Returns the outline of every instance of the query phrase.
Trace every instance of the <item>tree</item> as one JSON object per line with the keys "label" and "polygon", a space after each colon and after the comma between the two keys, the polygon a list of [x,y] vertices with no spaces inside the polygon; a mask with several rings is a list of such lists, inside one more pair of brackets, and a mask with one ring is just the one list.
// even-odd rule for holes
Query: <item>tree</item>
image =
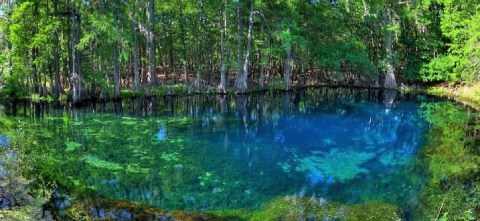
{"label": "tree", "polygon": [[247,45],[245,59],[243,63],[243,66],[241,70],[237,75],[235,86],[234,91],[235,89],[235,93],[244,93],[248,90],[247,82],[248,84],[247,79],[249,72],[250,60],[252,48],[253,23],[254,9],[254,0],[251,0],[250,6],[249,25],[247,37]]}

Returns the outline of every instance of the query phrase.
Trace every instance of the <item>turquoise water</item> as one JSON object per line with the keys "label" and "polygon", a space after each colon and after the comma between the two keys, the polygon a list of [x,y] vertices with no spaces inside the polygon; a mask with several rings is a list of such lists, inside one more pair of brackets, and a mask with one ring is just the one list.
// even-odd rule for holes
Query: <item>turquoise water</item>
{"label": "turquoise water", "polygon": [[27,107],[21,105],[6,108],[7,115],[43,148],[39,151],[47,156],[44,168],[79,187],[89,187],[104,198],[125,200],[146,203],[162,209],[207,210],[246,208],[253,209],[277,197],[289,195],[314,196],[327,200],[350,204],[379,200],[394,204],[406,210],[417,204],[416,197],[425,183],[424,170],[417,159],[429,126],[421,114],[421,103],[428,99],[422,96],[393,94],[374,90],[317,88],[293,93],[258,94],[246,96],[198,96],[125,101],[120,103],[91,104],[77,110],[66,106],[35,105]]}

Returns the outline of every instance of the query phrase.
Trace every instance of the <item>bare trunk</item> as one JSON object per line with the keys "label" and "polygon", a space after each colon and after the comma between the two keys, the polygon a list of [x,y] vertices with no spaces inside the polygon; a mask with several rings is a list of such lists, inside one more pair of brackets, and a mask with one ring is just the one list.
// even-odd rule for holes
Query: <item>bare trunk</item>
{"label": "bare trunk", "polygon": [[286,90],[290,90],[291,86],[291,46],[288,46],[286,52],[287,53],[285,63],[284,78],[285,88]]}
{"label": "bare trunk", "polygon": [[[62,88],[60,80],[60,73],[59,54],[59,40],[58,29],[55,29],[53,33],[54,39],[53,38],[54,44],[54,69],[55,77],[54,92],[54,96],[57,100],[60,96],[60,95]],[[58,10],[58,0],[54,0],[53,2],[54,6],[54,15],[57,16]]]}
{"label": "bare trunk", "polygon": [[133,40],[133,44],[134,68],[134,91],[138,92],[139,91],[141,90],[140,76],[139,63],[139,54],[138,45],[137,26],[136,21],[133,21],[132,28],[133,37],[134,41]]}
{"label": "bare trunk", "polygon": [[[180,30],[181,34],[182,52],[182,60],[184,79],[184,83],[187,87],[189,84],[189,78],[187,70],[188,69],[187,65],[188,65],[187,61],[186,50],[185,35],[183,15],[183,7],[181,4],[180,9]],[[180,0],[179,3],[180,5],[182,1],[182,0]]]}
{"label": "bare trunk", "polygon": [[240,75],[241,75],[243,66],[242,64],[243,60],[243,56],[242,39],[243,31],[241,13],[241,9],[240,0],[236,3],[238,4],[237,9],[237,45],[238,49],[237,54],[237,80]]}
{"label": "bare trunk", "polygon": [[114,49],[115,50],[114,55],[114,77],[114,99],[119,99],[120,97],[121,85],[120,80],[119,61],[118,48],[118,44],[115,44]]}
{"label": "bare trunk", "polygon": [[[260,88],[264,88],[265,82],[265,76],[264,69],[265,65],[263,59],[263,49],[260,49],[259,54],[259,61],[260,65],[259,70],[259,84]],[[262,18],[261,27],[261,33],[264,33],[264,24],[265,20],[263,19]]]}
{"label": "bare trunk", "polygon": [[223,22],[221,22],[221,59],[220,78],[220,84],[218,90],[219,93],[226,93],[226,87],[227,89],[226,80],[226,76],[225,71],[226,73],[225,60],[225,47],[224,38],[226,30],[227,24],[227,18],[226,14],[227,8],[227,1],[225,0],[224,2],[225,8],[223,14]]}
{"label": "bare trunk", "polygon": [[388,89],[395,89],[397,86],[394,73],[393,61],[392,40],[392,33],[390,29],[389,31],[389,26],[391,23],[393,17],[392,16],[392,12],[390,8],[386,7],[385,10],[386,10],[385,21],[386,38],[385,40],[387,61],[386,64],[386,69],[386,74],[384,83],[384,87]]}
{"label": "bare trunk", "polygon": [[76,10],[75,5],[72,9],[72,13],[71,17],[72,21],[72,40],[71,44],[72,60],[72,73],[71,78],[73,103],[79,103],[82,101],[83,97],[82,79],[80,71],[79,60],[79,54],[76,49],[76,46],[80,38],[80,20],[79,15]]}
{"label": "bare trunk", "polygon": [[251,3],[250,13],[249,18],[249,26],[247,38],[247,46],[245,60],[243,64],[243,69],[240,74],[238,74],[235,85],[235,92],[238,93],[244,93],[247,91],[248,87],[247,83],[248,77],[251,53],[252,43],[253,22],[254,6],[254,1],[252,0]]}
{"label": "bare trunk", "polygon": [[155,44],[155,38],[153,29],[154,27],[154,0],[149,0],[148,5],[147,21],[148,23],[148,55],[148,62],[149,60],[148,70],[150,77],[150,82],[149,82],[151,86],[156,86],[158,85],[158,81],[156,71],[156,65]]}

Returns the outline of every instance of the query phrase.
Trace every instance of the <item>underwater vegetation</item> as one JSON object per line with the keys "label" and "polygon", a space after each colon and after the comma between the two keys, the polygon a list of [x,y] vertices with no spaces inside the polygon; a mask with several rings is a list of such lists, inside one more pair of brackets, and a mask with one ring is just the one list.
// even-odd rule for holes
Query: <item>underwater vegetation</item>
{"label": "underwater vegetation", "polygon": [[478,173],[480,166],[480,156],[477,148],[479,139],[479,130],[478,117],[477,113],[462,109],[454,104],[447,102],[423,104],[422,111],[431,127],[427,135],[427,139],[426,146],[423,150],[420,158],[427,167],[428,175],[428,183],[418,197],[419,203],[416,214],[419,220],[477,220],[480,216],[480,185]]}
{"label": "underwater vegetation", "polygon": [[340,182],[351,180],[360,174],[370,172],[367,170],[359,166],[365,163],[375,157],[375,154],[371,153],[361,153],[349,151],[344,151],[337,149],[332,149],[327,154],[319,151],[313,151],[311,156],[299,159],[299,165],[294,169],[301,172],[308,172],[309,176],[313,182],[320,182],[324,179],[331,179],[327,182],[334,182],[334,180],[338,180]]}
{"label": "underwater vegetation", "polygon": [[[0,121],[1,133],[5,135],[5,154],[15,142],[16,154],[22,158],[22,175],[30,179],[28,186],[44,194],[32,196],[52,211],[54,218],[64,219],[86,217],[101,219],[150,220],[160,219],[227,220],[467,220],[477,219],[479,202],[478,167],[480,162],[476,148],[477,114],[449,102],[440,102],[420,96],[402,95],[393,103],[384,104],[382,95],[366,90],[324,90],[290,94],[237,96],[168,98],[154,101],[132,101],[94,106],[76,110],[36,107],[13,110],[6,109]],[[29,137],[17,136],[18,131]]]}

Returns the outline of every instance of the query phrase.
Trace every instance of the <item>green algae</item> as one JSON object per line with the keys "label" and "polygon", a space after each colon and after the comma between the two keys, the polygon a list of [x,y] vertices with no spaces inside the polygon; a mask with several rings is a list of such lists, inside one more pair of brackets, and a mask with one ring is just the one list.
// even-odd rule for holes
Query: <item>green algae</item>
{"label": "green algae", "polygon": [[116,163],[109,162],[101,159],[95,156],[88,155],[81,158],[89,165],[95,167],[99,169],[112,170],[122,170],[123,168],[122,166]]}
{"label": "green algae", "polygon": [[362,152],[356,152],[348,150],[343,150],[336,148],[326,153],[319,151],[312,151],[312,155],[299,160],[299,165],[295,169],[296,171],[303,172],[310,172],[317,175],[322,175],[326,177],[335,177],[337,181],[344,182],[353,179],[360,174],[369,172],[368,170],[361,167],[361,165],[372,159],[376,155],[372,153]]}

